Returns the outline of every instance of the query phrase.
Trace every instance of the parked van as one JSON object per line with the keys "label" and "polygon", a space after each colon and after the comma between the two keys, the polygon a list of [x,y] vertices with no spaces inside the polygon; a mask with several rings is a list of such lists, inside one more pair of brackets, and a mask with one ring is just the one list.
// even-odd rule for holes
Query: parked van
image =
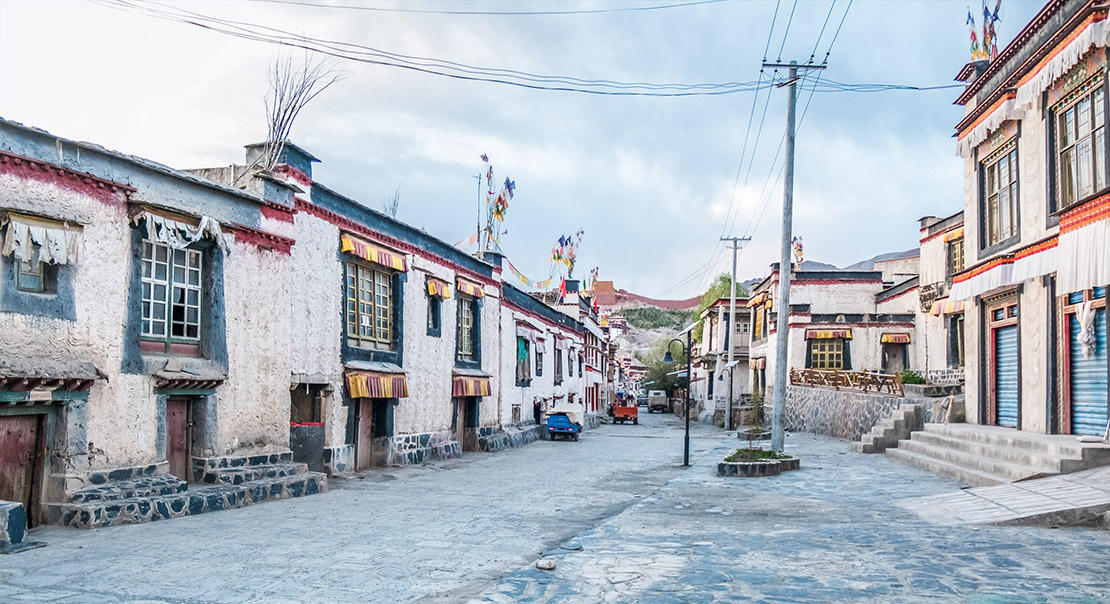
{"label": "parked van", "polygon": [[653,413],[657,411],[665,413],[671,410],[669,402],[665,391],[657,390],[653,390],[648,392],[648,407],[649,413]]}

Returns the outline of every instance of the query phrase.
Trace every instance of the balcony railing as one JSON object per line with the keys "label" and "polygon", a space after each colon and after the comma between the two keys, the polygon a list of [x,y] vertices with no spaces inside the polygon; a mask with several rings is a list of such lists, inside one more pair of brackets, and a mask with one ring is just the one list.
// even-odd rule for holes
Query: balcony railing
{"label": "balcony railing", "polygon": [[885,390],[893,396],[904,397],[904,389],[899,375],[895,375],[864,371],[819,370],[810,369],[790,369],[790,384],[797,386],[822,386],[831,387],[837,390],[848,390],[881,393]]}

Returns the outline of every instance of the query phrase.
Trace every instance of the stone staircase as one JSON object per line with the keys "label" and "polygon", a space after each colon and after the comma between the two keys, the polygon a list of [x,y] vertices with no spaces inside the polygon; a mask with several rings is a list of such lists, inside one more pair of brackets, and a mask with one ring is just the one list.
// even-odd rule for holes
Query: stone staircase
{"label": "stone staircase", "polygon": [[328,490],[326,474],[308,471],[306,464],[293,462],[290,453],[242,457],[194,458],[194,478],[200,483],[192,486],[170,474],[157,474],[111,481],[69,493],[67,502],[45,504],[47,522],[75,528],[97,528],[154,521],[252,505],[265,501],[310,495]]}
{"label": "stone staircase", "polygon": [[902,462],[950,478],[970,486],[989,486],[1070,473],[1110,464],[1110,446],[1097,443],[1079,443],[1074,436],[1030,433],[1008,428],[967,424],[924,424],[924,430],[912,433],[911,439],[899,442],[898,448],[888,448],[885,455]]}
{"label": "stone staircase", "polygon": [[861,436],[861,440],[852,443],[852,451],[864,453],[882,453],[888,449],[899,446],[899,441],[906,440],[910,438],[912,432],[921,430],[924,424],[925,410],[924,406],[919,404],[911,404],[895,408],[888,417],[882,420],[872,428],[871,432]]}

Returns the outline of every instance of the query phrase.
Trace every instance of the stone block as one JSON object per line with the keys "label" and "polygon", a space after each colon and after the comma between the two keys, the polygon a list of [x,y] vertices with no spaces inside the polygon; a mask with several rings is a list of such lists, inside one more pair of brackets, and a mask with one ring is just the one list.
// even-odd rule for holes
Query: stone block
{"label": "stone block", "polygon": [[0,501],[0,552],[4,552],[18,547],[23,543],[26,531],[27,521],[26,511],[21,503],[8,501]]}

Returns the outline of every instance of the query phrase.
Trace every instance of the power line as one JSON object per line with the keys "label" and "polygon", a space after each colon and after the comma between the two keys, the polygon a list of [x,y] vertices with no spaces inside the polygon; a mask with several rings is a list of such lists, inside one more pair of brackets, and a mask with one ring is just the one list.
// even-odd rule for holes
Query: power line
{"label": "power line", "polygon": [[628,12],[643,12],[731,2],[732,0],[695,0],[669,4],[595,9],[529,11],[498,11],[423,9],[408,9],[404,8],[322,4],[300,0],[252,0],[258,2],[310,7],[324,9],[354,10],[372,12],[444,15],[495,16],[544,16],[567,15],[598,14]]}
{"label": "power line", "polygon": [[781,57],[787,38],[793,18],[797,4],[797,0],[794,0],[788,20],[785,33],[784,32],[783,40],[778,53],[779,59],[781,62]]}

